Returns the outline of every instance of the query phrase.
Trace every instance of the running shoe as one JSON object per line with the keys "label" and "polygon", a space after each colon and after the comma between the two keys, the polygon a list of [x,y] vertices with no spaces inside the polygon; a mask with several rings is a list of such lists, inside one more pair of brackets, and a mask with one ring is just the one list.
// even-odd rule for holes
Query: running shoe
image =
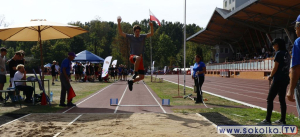
{"label": "running shoe", "polygon": [[271,125],[271,122],[266,120],[264,120],[259,123],[256,125]]}
{"label": "running shoe", "polygon": [[133,79],[134,79],[138,76],[138,72],[135,72],[132,78]]}
{"label": "running shoe", "polygon": [[130,91],[132,91],[133,85],[133,81],[132,80],[128,80],[128,86]]}
{"label": "running shoe", "polygon": [[285,125],[287,123],[285,121],[277,120],[273,122],[276,124],[279,125]]}

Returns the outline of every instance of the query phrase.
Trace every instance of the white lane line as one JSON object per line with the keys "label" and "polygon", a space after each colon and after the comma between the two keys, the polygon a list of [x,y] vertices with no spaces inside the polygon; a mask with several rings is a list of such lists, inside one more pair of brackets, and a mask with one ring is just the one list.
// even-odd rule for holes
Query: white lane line
{"label": "white lane line", "polygon": [[143,83],[144,85],[152,96],[160,107],[163,111],[165,114],[166,112],[164,109],[154,96],[144,82]]}
{"label": "white lane line", "polygon": [[[205,85],[211,85],[219,87],[230,88],[231,89],[235,89],[240,90],[237,88],[233,88],[235,87],[248,88],[246,87],[238,86],[234,86],[230,87],[223,84],[219,84],[205,83]],[[253,93],[265,95],[269,95],[267,93],[263,93],[254,91],[252,90],[253,91],[243,89],[242,91]],[[258,89],[254,88],[252,88],[256,90]],[[249,87],[248,89],[250,89]]]}
{"label": "white lane line", "polygon": [[[267,111],[266,110],[266,108],[264,108],[254,105],[244,102],[233,99],[223,96],[219,95],[218,95],[207,91],[201,90],[205,93],[219,97],[223,98],[224,99],[232,101],[238,103],[251,107],[255,108],[259,108],[259,109]],[[232,92],[225,90],[219,89],[208,87],[206,88],[209,88],[214,89],[222,91],[229,93],[235,94],[237,95],[244,96],[257,99],[266,101],[266,99],[259,98],[251,96],[241,94],[233,92]],[[164,80],[170,82],[170,83],[179,84],[168,80]],[[287,104],[287,106],[296,107],[296,106],[291,105]],[[279,102],[275,101],[272,102],[280,104]],[[193,89],[192,87],[186,86],[187,87]],[[180,84],[178,85],[185,86],[181,84]]]}
{"label": "white lane line", "polygon": [[[205,117],[198,113],[195,114],[201,117],[209,123],[212,124],[216,129],[217,127],[217,125],[209,120]],[[226,135],[230,137],[235,137],[230,134],[226,133]]]}
{"label": "white lane line", "polygon": [[56,137],[60,135],[66,128],[72,124],[78,119],[82,116],[82,114],[77,117],[72,121],[65,127],[62,129],[62,131],[54,135],[53,137]]}
{"label": "white lane line", "polygon": [[118,105],[121,107],[158,107],[160,105]]}
{"label": "white lane line", "polygon": [[[216,88],[206,87],[209,88],[222,91],[229,93],[236,94],[236,95],[245,96],[251,98],[262,100],[266,101],[266,99],[259,98],[247,95],[237,93],[228,91],[226,90],[224,90]],[[287,104],[286,103],[287,106],[296,107],[296,106],[291,105]],[[280,104],[280,102],[274,101],[272,102]]]}
{"label": "white lane line", "polygon": [[115,110],[114,113],[116,113],[123,98],[125,94],[128,87],[128,85],[127,85],[124,91],[122,96],[121,97],[120,102],[119,100],[118,105]]}
{"label": "white lane line", "polygon": [[[79,105],[89,99],[98,94],[109,87],[113,85],[115,83],[113,83],[108,86],[99,91],[91,96],[80,102],[76,104],[78,106]],[[74,107],[72,107],[67,110],[61,113],[65,113],[69,111],[75,107],[77,106],[73,106]]]}
{"label": "white lane line", "polygon": [[28,116],[32,114],[28,114],[26,115],[14,120],[1,125],[0,127],[2,127],[6,125],[14,122]]}
{"label": "white lane line", "polygon": [[[266,110],[268,109],[254,105],[244,102],[233,99],[223,96],[216,94],[206,91],[202,90],[203,92],[211,95],[225,99],[231,101],[242,104],[246,106],[252,107],[253,108],[257,108],[263,110],[267,111]],[[174,84],[178,84],[179,83],[177,83],[164,79],[164,80]],[[186,86],[187,87],[193,89],[192,87]],[[183,86],[184,85],[180,84],[179,85]]]}

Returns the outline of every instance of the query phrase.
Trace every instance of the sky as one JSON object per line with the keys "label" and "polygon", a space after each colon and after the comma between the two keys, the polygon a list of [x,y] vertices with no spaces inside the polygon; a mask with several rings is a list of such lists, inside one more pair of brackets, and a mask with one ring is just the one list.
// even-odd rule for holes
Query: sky
{"label": "sky", "polygon": [[[5,17],[5,22],[11,25],[22,24],[20,23],[28,22],[32,19],[45,19],[48,21],[68,24],[66,23],[79,21],[84,23],[95,19],[99,19],[102,21],[112,21],[116,23],[118,15],[122,17],[122,21],[132,23],[137,20],[139,21],[149,18],[149,9],[161,22],[161,20],[184,23],[184,0],[0,0],[1,5],[0,12],[0,17]],[[207,24],[212,15],[212,14],[216,7],[221,8],[223,7],[223,0],[186,0],[186,24],[195,24],[201,27],[206,27]]]}

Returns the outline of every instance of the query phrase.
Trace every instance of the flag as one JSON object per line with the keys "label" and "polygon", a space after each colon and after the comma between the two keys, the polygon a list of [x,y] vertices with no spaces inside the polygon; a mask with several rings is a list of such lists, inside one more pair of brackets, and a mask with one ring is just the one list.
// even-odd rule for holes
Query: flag
{"label": "flag", "polygon": [[70,87],[67,98],[68,102],[68,104],[71,100],[71,99],[75,97],[76,95],[72,87]]}
{"label": "flag", "polygon": [[117,65],[117,60],[114,60],[112,63],[112,65],[116,67]]}
{"label": "flag", "polygon": [[108,74],[108,70],[111,62],[112,56],[107,56],[109,57],[106,57],[103,63],[103,66],[102,73],[101,77],[104,77]]}
{"label": "flag", "polygon": [[42,94],[41,105],[47,105],[47,99],[45,98],[47,98],[45,93],[43,92]]}
{"label": "flag", "polygon": [[157,22],[159,26],[161,26],[160,22],[150,10],[149,8],[150,20],[151,21],[156,21]]}

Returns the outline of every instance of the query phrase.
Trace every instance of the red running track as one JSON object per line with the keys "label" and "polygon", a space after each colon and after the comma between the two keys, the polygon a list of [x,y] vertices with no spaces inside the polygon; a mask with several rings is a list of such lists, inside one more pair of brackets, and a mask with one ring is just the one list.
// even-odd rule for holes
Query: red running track
{"label": "red running track", "polygon": [[[133,85],[133,91],[129,91],[127,84],[127,81],[118,81],[104,88],[84,99],[75,103],[77,105],[76,107],[66,108],[58,113],[172,113],[170,107],[166,106],[162,106],[162,101],[147,85],[142,82]],[[119,106],[110,106],[110,98],[119,98]]]}
{"label": "red running track", "polygon": [[[240,101],[257,106],[267,109],[267,103],[266,101],[269,90],[269,82],[266,80],[254,80],[248,79],[232,78],[228,78],[216,77],[206,76],[205,81],[203,85],[202,90],[205,91],[226,97],[232,99]],[[297,111],[295,102],[291,102],[287,100],[286,99],[287,107],[287,113],[291,113],[297,116]],[[178,83],[178,75],[159,75],[158,77],[162,78],[165,80],[171,81],[177,83]],[[186,75],[186,86],[193,87],[194,83],[190,75]],[[274,110],[278,112],[280,112],[280,106],[278,96],[277,96],[274,101]],[[183,80],[184,82],[184,76],[180,74],[179,79],[179,83],[184,85]],[[183,92],[182,88],[181,91]]]}

